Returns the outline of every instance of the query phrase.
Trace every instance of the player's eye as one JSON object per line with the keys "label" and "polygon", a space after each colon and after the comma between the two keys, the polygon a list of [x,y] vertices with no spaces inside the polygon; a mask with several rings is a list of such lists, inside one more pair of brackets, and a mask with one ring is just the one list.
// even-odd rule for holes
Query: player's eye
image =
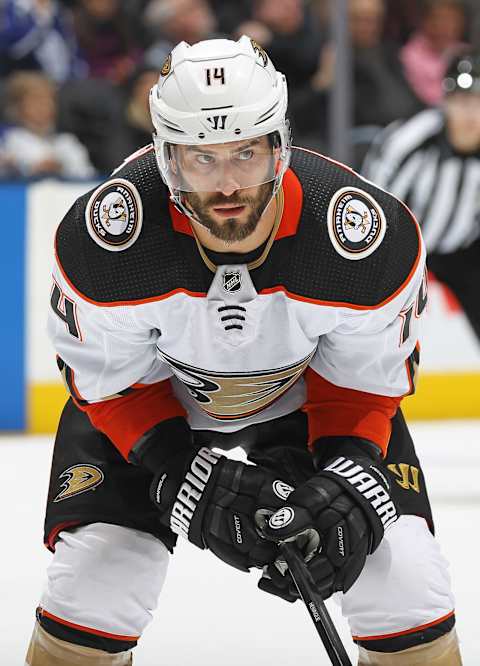
{"label": "player's eye", "polygon": [[247,149],[237,153],[236,158],[241,161],[247,161],[251,159],[254,155],[254,151],[250,149]]}
{"label": "player's eye", "polygon": [[198,154],[197,153],[196,160],[199,164],[205,165],[209,165],[213,163],[214,162],[214,158],[212,155],[208,154],[200,154],[202,153]]}

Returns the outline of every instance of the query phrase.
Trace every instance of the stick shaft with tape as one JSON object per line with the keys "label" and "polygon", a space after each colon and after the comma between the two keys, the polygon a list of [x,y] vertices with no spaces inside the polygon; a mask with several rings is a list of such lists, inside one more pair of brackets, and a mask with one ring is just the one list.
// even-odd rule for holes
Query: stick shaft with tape
{"label": "stick shaft with tape", "polygon": [[352,666],[351,662],[322,599],[320,595],[315,589],[315,584],[295,543],[280,543],[280,548],[288,566],[290,574],[306,607],[325,648],[333,666]]}

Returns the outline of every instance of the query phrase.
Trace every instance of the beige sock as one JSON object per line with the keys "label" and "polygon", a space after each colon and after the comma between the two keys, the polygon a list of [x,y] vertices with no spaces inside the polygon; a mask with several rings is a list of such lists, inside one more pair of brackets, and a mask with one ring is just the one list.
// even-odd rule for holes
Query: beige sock
{"label": "beige sock", "polygon": [[25,666],[131,666],[133,662],[131,651],[115,654],[110,654],[104,651],[77,645],[56,638],[46,632],[37,621],[34,629],[26,658]]}
{"label": "beige sock", "polygon": [[459,647],[458,639],[454,629],[447,634],[429,643],[413,647],[399,652],[389,653],[383,653],[366,650],[362,647],[359,648],[359,659],[358,666],[462,666],[462,662]]}

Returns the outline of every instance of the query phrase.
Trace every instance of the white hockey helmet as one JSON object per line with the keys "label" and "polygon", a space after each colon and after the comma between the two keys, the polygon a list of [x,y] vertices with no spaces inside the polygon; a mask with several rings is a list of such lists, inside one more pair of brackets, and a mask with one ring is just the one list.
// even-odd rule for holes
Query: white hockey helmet
{"label": "white hockey helmet", "polygon": [[[175,147],[221,144],[231,144],[232,150],[225,153],[239,171],[238,180],[239,188],[251,187],[272,181],[272,197],[279,188],[290,159],[290,130],[286,115],[288,96],[285,76],[276,71],[265,51],[255,41],[244,35],[237,41],[222,39],[205,40],[192,45],[182,42],[175,47],[165,61],[158,82],[150,91],[150,106],[153,124],[155,128],[154,143],[159,169],[174,202],[182,211],[191,217],[191,211],[182,204],[182,192],[216,190],[214,166],[210,165],[210,177],[207,188],[200,188],[187,177],[183,178],[175,154]],[[259,170],[249,163],[250,155],[243,151],[240,159],[235,158],[236,148],[244,139],[255,139],[264,136],[268,137],[269,168],[259,177]]]}

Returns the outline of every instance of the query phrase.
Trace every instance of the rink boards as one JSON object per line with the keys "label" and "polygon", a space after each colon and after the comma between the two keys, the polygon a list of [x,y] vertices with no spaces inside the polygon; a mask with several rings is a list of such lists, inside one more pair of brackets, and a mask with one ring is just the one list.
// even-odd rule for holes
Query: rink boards
{"label": "rink boards", "polygon": [[[64,183],[48,180],[26,186],[22,184],[0,185],[0,198],[3,236],[0,246],[0,277],[3,288],[3,313],[0,331],[0,430],[25,430],[38,433],[54,431],[66,396],[55,362],[55,354],[46,336],[45,323],[50,291],[54,232],[62,217],[78,196],[93,187],[95,183]],[[414,419],[480,417],[480,348],[457,303],[437,282],[431,281],[429,288],[429,302],[421,353],[421,371],[416,395],[405,400],[403,404],[406,414]]]}

